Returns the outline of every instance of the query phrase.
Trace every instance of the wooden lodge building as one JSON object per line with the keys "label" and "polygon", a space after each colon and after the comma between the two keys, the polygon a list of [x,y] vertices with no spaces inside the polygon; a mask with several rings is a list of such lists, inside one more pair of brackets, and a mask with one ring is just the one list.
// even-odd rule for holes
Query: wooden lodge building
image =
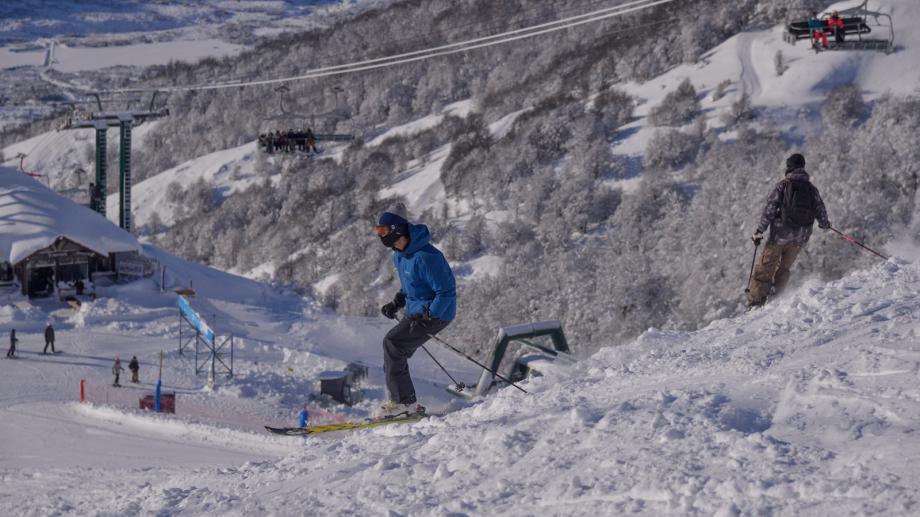
{"label": "wooden lodge building", "polygon": [[140,246],[136,238],[95,212],[58,195],[34,179],[11,169],[1,168],[0,173],[0,285],[20,285],[22,294],[32,297],[52,296],[67,291],[91,291],[97,275],[115,275],[119,270],[120,263],[137,263],[140,256]]}

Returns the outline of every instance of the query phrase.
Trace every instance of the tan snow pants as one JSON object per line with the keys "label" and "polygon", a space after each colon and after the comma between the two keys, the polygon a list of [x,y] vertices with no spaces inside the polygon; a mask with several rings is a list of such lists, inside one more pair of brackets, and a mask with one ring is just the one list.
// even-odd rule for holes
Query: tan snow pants
{"label": "tan snow pants", "polygon": [[787,285],[791,272],[790,270],[801,250],[801,246],[772,244],[767,243],[761,255],[760,261],[756,266],[748,297],[748,304],[762,303],[769,293],[771,285],[775,287],[777,294]]}

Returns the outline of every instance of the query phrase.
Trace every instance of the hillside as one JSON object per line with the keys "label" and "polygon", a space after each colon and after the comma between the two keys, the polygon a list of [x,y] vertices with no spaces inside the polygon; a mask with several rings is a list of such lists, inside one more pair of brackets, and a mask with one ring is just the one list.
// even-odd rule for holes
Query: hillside
{"label": "hillside", "polygon": [[[722,41],[698,40],[701,25],[651,36],[636,34],[615,38],[581,32],[583,40],[552,39],[525,74],[529,86],[516,89],[514,75],[488,75],[490,85],[478,90],[466,75],[482,73],[490,62],[517,63],[521,48],[498,49],[461,62],[459,76],[445,76],[437,61],[406,68],[425,87],[403,92],[398,69],[372,84],[359,77],[342,77],[336,100],[353,118],[333,124],[339,132],[363,128],[364,144],[328,148],[328,159],[261,155],[253,147],[254,130],[271,129],[272,116],[257,125],[234,120],[260,106],[274,114],[276,96],[252,97],[235,92],[193,95],[174,105],[177,116],[145,130],[137,162],[162,163],[192,151],[197,156],[136,185],[137,217],[158,244],[187,258],[231,271],[282,281],[314,295],[343,314],[372,316],[393,291],[393,278],[379,276],[387,255],[368,238],[368,225],[385,207],[400,210],[431,225],[435,238],[462,277],[461,300],[480,314],[462,313],[453,331],[472,341],[483,341],[501,324],[534,319],[560,319],[589,349],[605,337],[632,338],[651,325],[674,329],[699,328],[715,318],[738,314],[757,209],[792,151],[804,151],[815,182],[827,199],[833,224],[880,249],[913,225],[918,116],[915,92],[919,42],[911,31],[897,31],[896,52],[812,52],[803,41],[794,47],[781,41],[782,24],[764,24],[763,14]],[[818,234],[800,261],[796,275],[835,279],[872,261],[835,238]],[[193,109],[217,128],[196,137],[180,127],[186,110]],[[296,111],[308,111],[311,101],[330,109],[330,89],[318,92],[305,86]],[[878,5],[900,19],[918,15],[915,3],[892,0]],[[454,93],[432,100],[433,85],[450,79]],[[556,76],[569,73],[586,79],[575,84],[557,83]],[[234,146],[204,154],[216,141],[235,140]],[[730,11],[706,15],[709,21],[733,20]],[[652,9],[644,20],[654,24],[664,13]],[[380,19],[367,15],[360,25],[376,27]],[[777,75],[777,52],[788,69]],[[657,52],[641,54],[644,44],[655,44]],[[654,113],[684,113],[673,121]],[[289,40],[292,56],[301,48],[296,40]]]}
{"label": "hillside", "polygon": [[[230,327],[238,333],[237,376],[212,392],[204,388],[204,376],[192,376],[190,359],[177,356],[174,296],[158,294],[152,282],[125,286],[76,313],[50,310],[49,304],[7,308],[0,317],[20,330],[22,360],[0,362],[0,423],[4,435],[2,512],[23,515],[55,513],[164,513],[249,515],[253,513],[346,513],[591,515],[613,512],[664,515],[821,514],[906,515],[916,510],[917,443],[911,437],[920,414],[916,325],[920,315],[918,266],[893,260],[828,284],[810,281],[765,308],[691,332],[648,330],[633,342],[611,343],[564,374],[524,382],[528,395],[508,388],[466,407],[452,403],[453,413],[417,424],[318,436],[308,439],[273,437],[257,430],[262,423],[290,423],[320,370],[340,368],[348,360],[363,359],[373,367],[366,392],[376,397],[380,389],[379,337],[386,327],[370,321],[335,317],[258,284],[174,259],[152,248],[146,249],[201,287],[219,333]],[[165,350],[164,389],[178,392],[178,415],[160,417],[125,409],[152,386],[158,350]],[[113,355],[142,359],[142,385],[119,389],[105,388]],[[412,366],[429,404],[446,396],[438,370],[425,356],[417,356]],[[62,355],[46,358],[33,351],[47,318],[57,325]],[[440,348],[431,349],[464,379],[476,374]],[[89,396],[105,405],[76,403],[80,378],[87,379]],[[315,407],[315,419],[331,418]]]}

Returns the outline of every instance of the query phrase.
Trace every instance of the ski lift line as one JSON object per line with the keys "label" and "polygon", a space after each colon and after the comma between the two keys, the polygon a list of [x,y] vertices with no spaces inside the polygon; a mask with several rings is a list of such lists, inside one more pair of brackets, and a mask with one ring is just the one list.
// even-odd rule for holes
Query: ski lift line
{"label": "ski lift line", "polygon": [[652,0],[634,0],[624,3],[587,13],[527,27],[493,35],[486,36],[411,52],[367,60],[349,64],[338,65],[316,69],[314,72],[334,70],[398,59],[469,45],[544,28],[579,19],[589,18],[612,11],[647,3]]}
{"label": "ski lift line", "polygon": [[[676,0],[638,0],[631,2],[585,14],[499,34],[413,52],[406,53],[347,64],[318,68],[296,77],[245,83],[242,85],[258,85],[337,75],[359,71],[364,71],[423,60],[434,57],[438,57],[514,41],[532,36],[540,35],[620,15],[665,3],[669,3]],[[617,13],[605,14],[612,10],[619,10]],[[378,66],[367,66],[367,65],[381,64]],[[622,10],[624,6],[630,9]],[[576,19],[582,21],[573,23]],[[231,86],[240,86],[239,83]],[[640,3],[640,7],[634,6]]]}
{"label": "ski lift line", "polygon": [[[488,34],[497,30],[504,30],[504,27],[493,27],[499,23],[486,25],[476,22],[461,24],[455,24],[451,25],[451,29],[455,30],[476,27],[480,28],[467,36],[480,36]],[[391,45],[400,44],[411,44],[408,46],[419,46],[429,44],[429,40],[430,32],[420,36],[401,38],[390,40],[387,43]],[[582,3],[582,5],[558,9],[556,13],[560,15],[581,11],[585,8],[591,7],[609,2],[609,0],[593,0]],[[318,56],[318,60],[342,57],[345,53],[340,52],[326,52]],[[539,20],[543,20],[547,17],[543,15],[518,20],[519,24],[534,23]],[[521,8],[517,13],[532,13],[543,7]]]}
{"label": "ski lift line", "polygon": [[[428,49],[356,62],[349,64],[331,66],[308,71],[308,73],[345,68],[360,65],[386,61],[402,57],[427,53],[433,51],[501,37],[542,27],[554,25],[580,18],[649,2],[651,0],[633,0],[618,5],[579,15],[541,24],[456,43]],[[162,91],[166,92],[187,91],[195,91],[269,84],[257,81],[253,82],[245,82],[241,79],[234,79],[211,85],[201,85],[155,88],[121,89],[96,91],[82,86],[73,85],[74,88],[89,92],[115,94],[134,92]],[[297,76],[292,78],[274,80],[277,82],[290,82],[312,78],[308,77]],[[605,0],[598,0],[584,4],[591,5],[600,3]],[[330,77],[337,74],[328,74],[314,77]],[[205,86],[216,86],[219,88],[205,88]],[[439,54],[433,57],[448,54]],[[466,26],[473,26],[473,23]]]}
{"label": "ski lift line", "polygon": [[[643,10],[660,5],[671,3],[678,0],[639,0],[629,4],[631,7],[601,14],[585,18],[581,16],[560,20],[547,27],[537,30],[532,27],[513,31],[491,37],[472,40],[434,48],[444,49],[436,52],[430,49],[348,64],[310,70],[298,76],[242,82],[206,84],[183,86],[115,89],[105,90],[99,93],[132,93],[158,91],[165,92],[200,91],[277,84],[324,77],[334,76],[379,69],[498,45],[571,28]],[[471,41],[480,41],[472,45]],[[413,56],[400,58],[397,56]]]}
{"label": "ski lift line", "polygon": [[[553,21],[491,35],[439,46],[426,49],[345,64],[318,68],[308,72],[312,73],[343,69],[388,61],[435,52],[496,39],[557,25],[580,19],[588,18],[609,12],[652,2],[652,0],[632,0],[617,5],[578,15],[568,17]],[[239,79],[215,84],[226,87],[237,87],[253,85],[253,82],[244,82]],[[108,90],[104,92],[126,92],[138,90]],[[161,91],[170,91],[164,87]],[[600,2],[589,2],[589,4],[595,4]]]}

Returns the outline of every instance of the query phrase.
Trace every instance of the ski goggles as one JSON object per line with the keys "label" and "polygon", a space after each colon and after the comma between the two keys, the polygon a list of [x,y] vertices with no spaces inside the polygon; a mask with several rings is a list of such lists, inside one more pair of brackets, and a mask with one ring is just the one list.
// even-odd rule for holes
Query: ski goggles
{"label": "ski goggles", "polygon": [[395,230],[395,225],[375,225],[375,231],[376,235],[380,237],[384,237],[391,233],[391,232]]}

